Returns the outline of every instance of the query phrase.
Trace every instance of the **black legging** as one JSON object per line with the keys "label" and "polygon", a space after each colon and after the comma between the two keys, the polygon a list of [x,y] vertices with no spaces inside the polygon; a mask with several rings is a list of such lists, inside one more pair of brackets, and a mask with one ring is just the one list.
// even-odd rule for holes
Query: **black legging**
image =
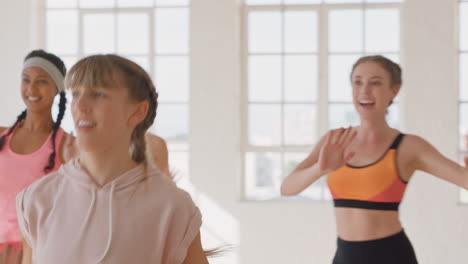
{"label": "black legging", "polygon": [[418,264],[414,250],[409,240],[404,231],[402,231],[394,235],[385,238],[373,240],[356,242],[352,241],[345,241],[339,238],[337,242],[337,250],[332,264]]}

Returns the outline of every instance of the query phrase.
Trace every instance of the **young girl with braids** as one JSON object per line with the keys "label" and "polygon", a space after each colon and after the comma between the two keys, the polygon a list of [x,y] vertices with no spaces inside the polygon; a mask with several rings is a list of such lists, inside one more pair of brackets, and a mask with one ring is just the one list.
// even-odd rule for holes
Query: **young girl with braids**
{"label": "young girl with braids", "polygon": [[320,141],[310,154],[282,183],[281,189],[282,195],[293,195],[300,192],[324,175],[328,175],[327,180],[334,202],[338,240],[333,264],[414,264],[418,263],[412,244],[405,233],[399,218],[399,205],[404,196],[407,185],[415,171],[420,170],[468,190],[468,169],[446,158],[424,139],[415,135],[406,135],[388,126],[385,118],[388,107],[399,92],[402,82],[401,69],[399,65],[382,56],[367,56],[359,59],[354,65],[351,72],[353,103],[360,117],[360,126],[329,131]]}
{"label": "young girl with braids", "polygon": [[[22,98],[26,105],[26,109],[18,117],[15,123],[9,128],[0,127],[0,263],[20,263],[22,254],[21,235],[18,225],[15,204],[15,196],[24,188],[45,175],[54,171],[67,159],[63,148],[66,135],[60,126],[65,110],[66,100],[63,81],[66,71],[65,66],[61,59],[54,55],[41,50],[36,50],[29,53],[25,58],[22,72],[21,93]],[[59,112],[55,122],[52,120],[51,110],[56,94],[60,95]]]}
{"label": "young girl with braids", "polygon": [[96,55],[82,59],[73,66],[66,78],[66,86],[70,87],[73,95],[72,114],[77,130],[78,157],[65,164],[57,171],[36,182],[18,194],[17,199],[18,220],[27,248],[32,249],[32,261],[36,264],[110,263],[115,264],[125,263],[198,264],[208,263],[200,240],[201,214],[187,193],[177,188],[173,181],[145,158],[145,133],[155,120],[157,105],[157,94],[148,74],[136,64],[124,58],[114,55]]}

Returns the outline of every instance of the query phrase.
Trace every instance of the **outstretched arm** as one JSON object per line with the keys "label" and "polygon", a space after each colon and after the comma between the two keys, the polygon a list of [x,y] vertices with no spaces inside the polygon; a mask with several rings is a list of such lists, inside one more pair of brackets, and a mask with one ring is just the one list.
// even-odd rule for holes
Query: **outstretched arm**
{"label": "outstretched arm", "polygon": [[32,250],[31,248],[24,239],[22,239],[23,245],[23,251],[22,260],[21,264],[32,264]]}
{"label": "outstretched arm", "polygon": [[[465,189],[468,189],[468,169],[449,159],[444,156],[425,140],[420,137],[414,136],[410,136],[409,144],[409,148],[413,150],[415,157],[415,169],[423,171],[433,175],[439,178],[454,184]],[[465,164],[467,161],[465,158]]]}

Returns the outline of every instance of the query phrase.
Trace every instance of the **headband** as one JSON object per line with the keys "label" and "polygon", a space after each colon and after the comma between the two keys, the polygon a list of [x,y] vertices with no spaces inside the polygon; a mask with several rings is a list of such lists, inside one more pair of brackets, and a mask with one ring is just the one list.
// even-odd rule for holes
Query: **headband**
{"label": "headband", "polygon": [[60,71],[57,66],[56,66],[51,62],[41,57],[33,57],[26,60],[25,61],[23,65],[23,70],[30,67],[38,67],[42,69],[48,73],[55,83],[58,90],[60,94],[60,92],[64,91],[64,76]]}

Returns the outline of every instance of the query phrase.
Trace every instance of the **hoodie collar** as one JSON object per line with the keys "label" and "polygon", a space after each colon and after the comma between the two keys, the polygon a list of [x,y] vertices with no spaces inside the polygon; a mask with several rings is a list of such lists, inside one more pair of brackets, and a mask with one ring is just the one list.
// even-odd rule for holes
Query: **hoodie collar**
{"label": "hoodie collar", "polygon": [[61,167],[63,174],[71,180],[86,188],[91,189],[105,189],[105,188],[113,185],[115,190],[119,190],[137,183],[141,181],[145,175],[145,169],[143,164],[140,164],[134,168],[131,169],[116,177],[112,180],[101,186],[96,183],[89,174],[86,168],[82,167],[78,158],[76,158],[68,162]]}

